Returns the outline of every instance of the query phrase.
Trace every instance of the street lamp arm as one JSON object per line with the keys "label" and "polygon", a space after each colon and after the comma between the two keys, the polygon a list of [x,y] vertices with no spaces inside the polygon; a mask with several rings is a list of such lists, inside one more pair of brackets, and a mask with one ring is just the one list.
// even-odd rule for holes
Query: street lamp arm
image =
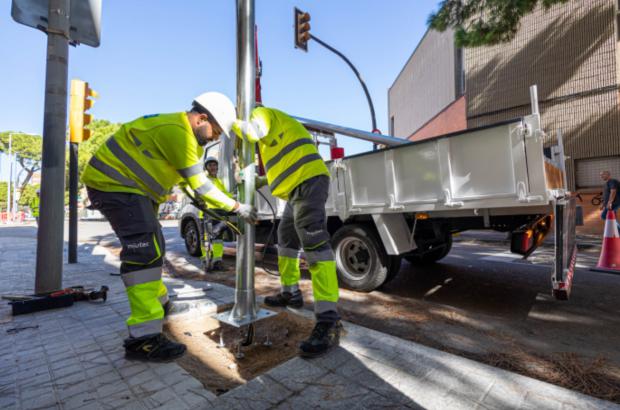
{"label": "street lamp arm", "polygon": [[310,33],[310,38],[314,40],[321,45],[334,53],[343,59],[349,66],[353,71],[358,79],[363,89],[367,99],[369,106],[371,115],[372,123],[372,130],[373,132],[377,129],[375,111],[373,103],[370,95],[366,85],[356,67],[352,64],[350,60],[340,52],[315,36]]}

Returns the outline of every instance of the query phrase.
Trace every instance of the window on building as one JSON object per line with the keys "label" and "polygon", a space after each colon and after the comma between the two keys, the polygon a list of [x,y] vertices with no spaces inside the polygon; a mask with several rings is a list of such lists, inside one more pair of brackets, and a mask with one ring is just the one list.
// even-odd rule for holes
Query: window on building
{"label": "window on building", "polygon": [[389,129],[389,133],[391,136],[395,136],[394,133],[394,116],[391,116],[390,119]]}
{"label": "window on building", "polygon": [[576,160],[576,181],[577,189],[585,189],[600,188],[603,183],[600,177],[600,172],[607,170],[610,171],[612,178],[620,179],[620,157],[604,157],[602,158],[596,158]]}

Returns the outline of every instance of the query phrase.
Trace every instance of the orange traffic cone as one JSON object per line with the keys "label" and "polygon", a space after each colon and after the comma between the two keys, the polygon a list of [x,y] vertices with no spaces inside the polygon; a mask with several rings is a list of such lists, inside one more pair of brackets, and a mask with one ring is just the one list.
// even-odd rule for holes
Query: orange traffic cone
{"label": "orange traffic cone", "polygon": [[606,218],[603,242],[600,257],[596,268],[592,269],[594,271],[613,273],[620,273],[620,237],[616,220],[616,216],[614,210],[608,210]]}

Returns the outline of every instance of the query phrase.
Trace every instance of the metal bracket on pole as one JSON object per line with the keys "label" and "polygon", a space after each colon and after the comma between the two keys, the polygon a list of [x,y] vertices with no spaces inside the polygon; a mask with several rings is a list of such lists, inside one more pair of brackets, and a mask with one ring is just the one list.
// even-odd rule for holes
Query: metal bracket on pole
{"label": "metal bracket on pole", "polygon": [[[254,257],[255,245],[255,227],[252,223],[244,222],[237,243],[235,304],[231,311],[221,313],[215,317],[220,321],[235,327],[250,325],[259,320],[275,315],[275,312],[259,309],[256,303],[254,281],[254,275],[255,261]],[[255,101],[255,82],[256,76],[254,35],[255,25],[254,0],[237,0],[237,111],[242,119],[249,120]],[[255,149],[254,144],[243,141],[239,158],[241,170],[244,176],[243,183],[238,186],[239,202],[254,205],[255,187]]]}

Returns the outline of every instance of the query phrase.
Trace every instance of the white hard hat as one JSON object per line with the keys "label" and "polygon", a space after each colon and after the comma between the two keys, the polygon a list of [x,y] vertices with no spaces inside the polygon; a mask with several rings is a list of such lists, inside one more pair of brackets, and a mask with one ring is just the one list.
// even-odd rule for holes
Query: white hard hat
{"label": "white hard hat", "polygon": [[225,136],[228,137],[235,120],[236,120],[236,110],[234,105],[230,99],[222,93],[216,92],[206,92],[195,98],[192,105],[196,108],[205,110],[212,115],[215,120],[222,129]]}
{"label": "white hard hat", "polygon": [[219,166],[219,162],[217,158],[212,156],[210,156],[206,158],[204,163],[205,165],[205,167],[208,163],[213,162],[217,163]]}

